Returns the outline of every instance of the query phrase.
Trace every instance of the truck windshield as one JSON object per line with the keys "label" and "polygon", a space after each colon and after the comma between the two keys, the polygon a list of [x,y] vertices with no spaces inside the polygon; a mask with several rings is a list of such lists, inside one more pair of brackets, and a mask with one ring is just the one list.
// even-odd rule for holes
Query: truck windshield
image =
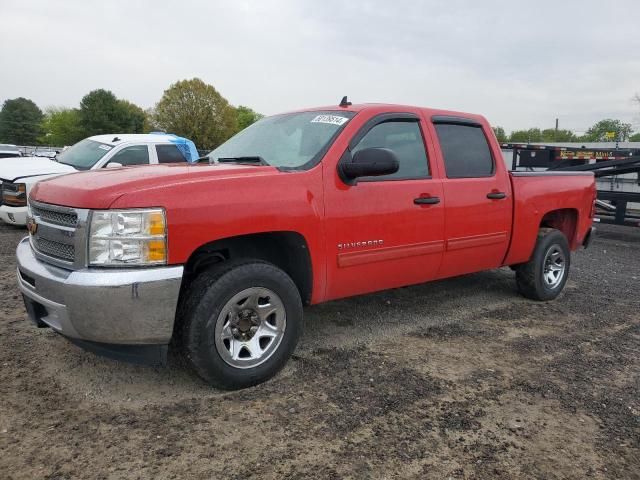
{"label": "truck windshield", "polygon": [[56,156],[56,160],[61,163],[69,165],[79,170],[89,170],[105,155],[113,148],[111,145],[105,144],[88,139],[85,139],[75,144],[60,154]]}
{"label": "truck windshield", "polygon": [[313,111],[278,115],[262,119],[239,133],[208,154],[209,159],[213,163],[222,159],[227,162],[237,159],[238,163],[257,163],[254,161],[249,162],[245,159],[258,159],[263,163],[283,169],[307,169],[313,167],[319,161],[338,134],[356,113],[348,111]]}

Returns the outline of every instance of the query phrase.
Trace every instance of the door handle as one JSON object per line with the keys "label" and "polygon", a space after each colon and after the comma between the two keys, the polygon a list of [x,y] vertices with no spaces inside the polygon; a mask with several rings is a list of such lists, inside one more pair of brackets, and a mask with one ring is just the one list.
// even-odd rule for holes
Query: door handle
{"label": "door handle", "polygon": [[506,193],[502,192],[491,192],[486,195],[486,197],[489,199],[502,199],[506,198]]}
{"label": "door handle", "polygon": [[440,198],[438,197],[419,197],[414,199],[414,204],[421,205],[429,205],[436,204],[440,203]]}

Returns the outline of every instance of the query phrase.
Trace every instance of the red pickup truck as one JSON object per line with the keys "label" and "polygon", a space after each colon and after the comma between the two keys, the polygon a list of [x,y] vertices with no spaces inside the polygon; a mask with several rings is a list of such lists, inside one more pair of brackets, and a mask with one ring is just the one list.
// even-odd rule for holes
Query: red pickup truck
{"label": "red pickup truck", "polygon": [[480,115],[396,105],[353,105],[343,102],[340,106],[319,108],[272,116],[259,121],[211,152],[207,164],[143,166],[78,173],[38,183],[29,196],[29,235],[17,247],[18,280],[29,316],[39,326],[48,326],[83,347],[108,356],[140,362],[165,363],[169,343],[173,341],[203,379],[221,388],[241,388],[261,382],[276,374],[292,354],[302,330],[303,305],[507,266],[515,270],[517,289],[531,300],[551,300],[561,292],[568,276],[571,251],[588,244],[591,234],[596,190],[592,173],[508,173],[490,124]]}

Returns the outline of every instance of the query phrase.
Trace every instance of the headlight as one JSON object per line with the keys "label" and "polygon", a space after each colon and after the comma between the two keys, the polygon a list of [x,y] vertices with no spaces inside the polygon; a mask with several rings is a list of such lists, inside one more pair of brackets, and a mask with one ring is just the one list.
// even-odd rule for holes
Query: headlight
{"label": "headlight", "polygon": [[6,205],[14,207],[22,207],[27,205],[26,184],[24,183],[2,183],[2,202]]}
{"label": "headlight", "polygon": [[89,264],[93,266],[136,265],[153,265],[166,264],[167,260],[166,229],[165,213],[163,209],[147,209],[143,210],[117,210],[92,211],[91,218],[89,240]]}

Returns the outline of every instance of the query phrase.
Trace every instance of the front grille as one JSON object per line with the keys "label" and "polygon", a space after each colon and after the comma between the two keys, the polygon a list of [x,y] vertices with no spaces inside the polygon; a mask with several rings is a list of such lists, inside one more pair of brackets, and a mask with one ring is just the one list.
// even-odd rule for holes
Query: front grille
{"label": "front grille", "polygon": [[58,242],[39,237],[37,235],[34,238],[36,249],[43,254],[59,259],[70,262],[73,262],[75,258],[75,246]]}
{"label": "front grille", "polygon": [[77,267],[82,260],[83,252],[75,250],[85,243],[81,237],[83,232],[80,214],[84,215],[83,210],[60,206],[34,201],[30,201],[31,214],[36,222],[33,226],[31,240],[34,251],[48,257],[44,261],[50,259],[65,262],[64,266]]}
{"label": "front grille", "polygon": [[47,222],[59,225],[71,227],[75,227],[78,221],[78,217],[76,213],[72,212],[64,212],[44,207],[40,204],[36,205],[32,204],[31,207],[32,215],[38,217]]}

